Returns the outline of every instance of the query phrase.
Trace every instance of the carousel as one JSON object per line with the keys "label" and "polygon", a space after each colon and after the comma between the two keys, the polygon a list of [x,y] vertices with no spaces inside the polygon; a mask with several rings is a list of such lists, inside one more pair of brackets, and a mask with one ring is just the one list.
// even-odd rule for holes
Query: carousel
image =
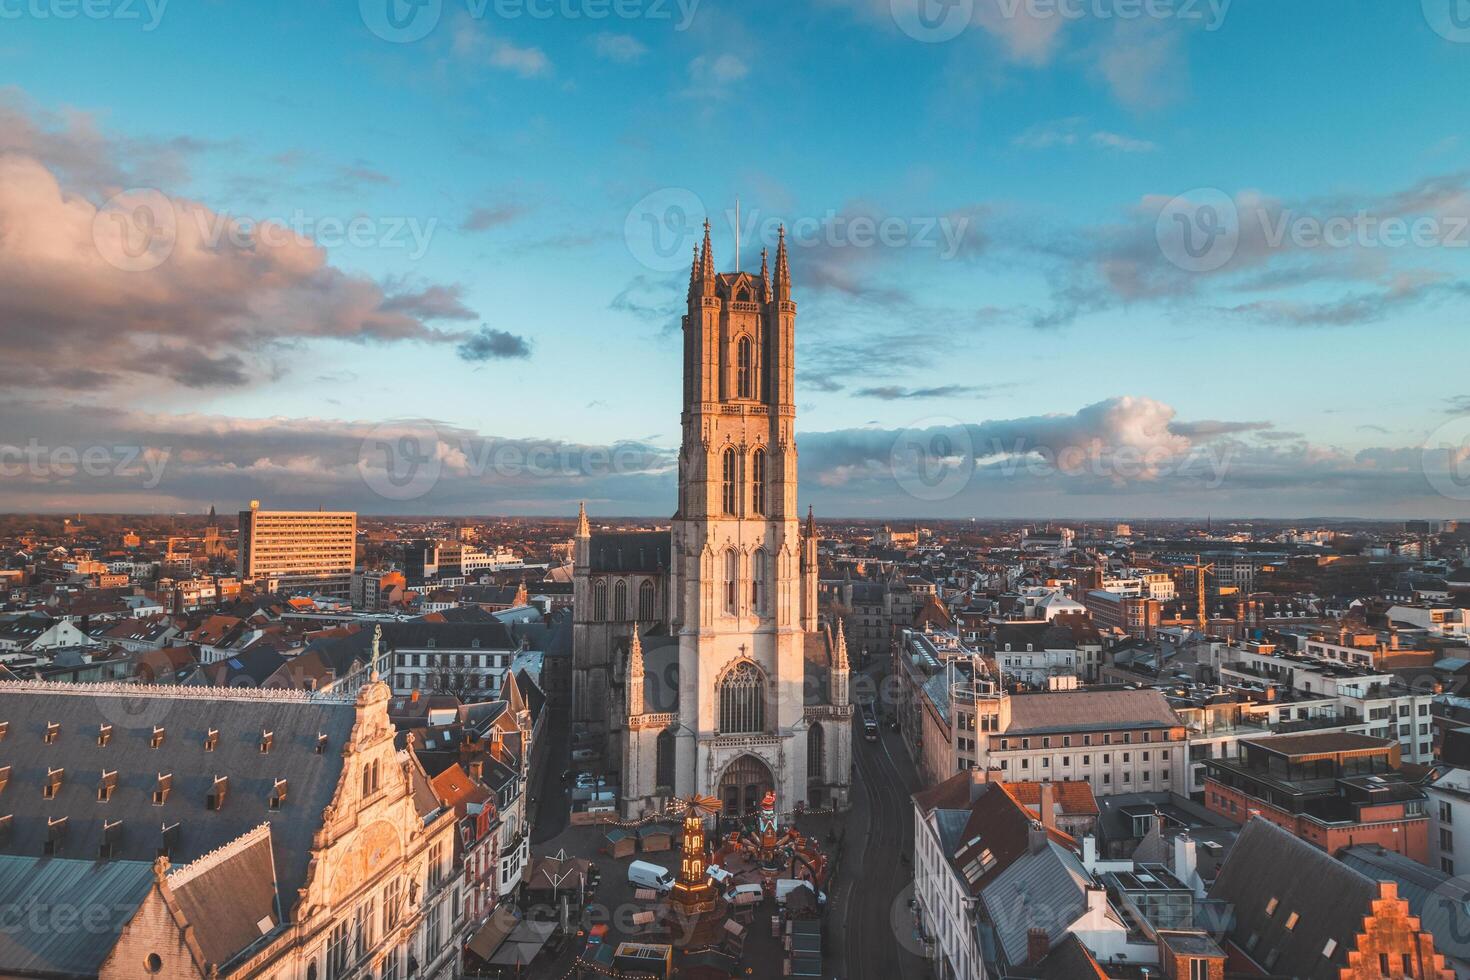
{"label": "carousel", "polygon": [[768,896],[774,894],[777,880],[788,879],[809,882],[815,894],[820,894],[825,888],[829,874],[828,857],[816,841],[803,835],[793,826],[780,827],[775,792],[767,792],[762,802],[754,829],[732,831],[720,842],[714,853],[713,862],[737,880],[759,880]]}

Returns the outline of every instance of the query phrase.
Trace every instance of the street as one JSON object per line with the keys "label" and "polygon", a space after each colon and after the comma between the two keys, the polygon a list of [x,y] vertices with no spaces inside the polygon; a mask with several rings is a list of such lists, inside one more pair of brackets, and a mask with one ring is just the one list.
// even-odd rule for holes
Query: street
{"label": "street", "polygon": [[831,964],[831,974],[851,980],[892,980],[896,978],[921,978],[928,975],[924,960],[912,952],[907,925],[911,919],[905,906],[912,893],[911,859],[913,839],[911,794],[919,789],[917,773],[898,735],[881,726],[877,742],[865,741],[860,714],[854,717],[853,750],[856,772],[851,811],[844,820],[847,830],[844,865],[836,892],[836,905],[831,923],[833,944],[839,958]]}

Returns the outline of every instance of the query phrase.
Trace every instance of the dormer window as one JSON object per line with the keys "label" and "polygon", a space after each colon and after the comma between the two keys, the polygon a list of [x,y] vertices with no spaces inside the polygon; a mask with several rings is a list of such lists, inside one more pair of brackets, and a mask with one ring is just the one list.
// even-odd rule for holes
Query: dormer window
{"label": "dormer window", "polygon": [[48,767],[47,777],[43,787],[43,798],[48,800],[55,799],[63,782],[64,772],[63,768],[52,769]]}
{"label": "dormer window", "polygon": [[9,723],[8,721],[0,721],[0,740],[4,739],[8,733]]}
{"label": "dormer window", "polygon": [[118,780],[118,774],[116,770],[109,771],[103,770],[97,791],[97,798],[99,802],[106,802],[110,800],[116,788]]}
{"label": "dormer window", "polygon": [[273,732],[267,730],[262,732],[259,745],[259,750],[261,754],[268,754],[271,750],[273,742]]}
{"label": "dormer window", "polygon": [[123,822],[119,819],[111,821],[104,820],[102,840],[99,849],[99,859],[107,860],[115,856],[121,847]]}
{"label": "dormer window", "polygon": [[152,795],[152,801],[155,806],[160,806],[165,804],[171,791],[171,787],[172,777],[171,773],[166,774],[160,773],[157,777],[155,788]]}
{"label": "dormer window", "polygon": [[161,840],[158,852],[159,857],[171,857],[178,849],[181,836],[181,824],[177,822],[171,824],[164,824],[161,829]]}
{"label": "dormer window", "polygon": [[60,723],[51,722],[47,724],[43,740],[45,744],[54,744],[59,736],[60,730]]}
{"label": "dormer window", "polygon": [[328,736],[324,733],[319,733],[315,750],[316,754],[320,755],[325,753],[328,743]]}
{"label": "dormer window", "polygon": [[222,809],[228,790],[228,776],[216,776],[206,802],[206,808],[211,811],[218,811]]}
{"label": "dormer window", "polygon": [[65,834],[68,818],[64,816],[59,818],[48,818],[47,831],[47,838],[42,852],[46,855],[54,855],[60,853]]}
{"label": "dormer window", "polygon": [[150,743],[150,747],[154,749],[160,748],[163,744],[165,736],[165,730],[163,726],[154,726]]}
{"label": "dormer window", "polygon": [[205,752],[212,752],[216,750],[218,743],[219,734],[218,730],[214,728],[210,728],[207,732],[203,747]]}
{"label": "dormer window", "polygon": [[113,727],[111,724],[102,724],[99,728],[97,742],[98,746],[104,746],[108,745],[112,737]]}
{"label": "dormer window", "polygon": [[268,808],[273,811],[279,811],[287,796],[288,786],[288,780],[284,779],[277,779],[274,783],[274,787],[268,801]]}
{"label": "dormer window", "polygon": [[12,769],[10,764],[0,768],[0,793],[2,793],[8,785]]}

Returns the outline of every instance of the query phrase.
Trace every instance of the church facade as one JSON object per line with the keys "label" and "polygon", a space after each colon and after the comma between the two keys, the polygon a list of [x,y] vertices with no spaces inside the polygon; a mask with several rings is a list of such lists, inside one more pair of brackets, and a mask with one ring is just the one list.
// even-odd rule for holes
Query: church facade
{"label": "church facade", "polygon": [[678,507],[669,532],[592,533],[584,510],[575,537],[574,720],[605,738],[605,761],[620,772],[623,816],[633,818],[660,810],[670,799],[697,793],[718,797],[730,814],[754,813],[766,791],[776,791],[780,810],[847,805],[850,786],[852,708],[849,701],[847,652],[841,623],[831,626],[818,619],[817,532],[810,514],[803,523],[798,508],[794,350],[796,312],[784,234],[771,271],[764,251],[760,273],[716,273],[707,223],[703,243],[693,258],[684,326],[683,404]]}

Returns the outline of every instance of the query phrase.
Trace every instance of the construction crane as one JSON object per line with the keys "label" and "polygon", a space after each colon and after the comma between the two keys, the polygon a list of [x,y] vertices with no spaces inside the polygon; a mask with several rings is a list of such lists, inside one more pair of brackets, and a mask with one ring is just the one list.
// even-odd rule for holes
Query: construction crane
{"label": "construction crane", "polygon": [[1197,555],[1195,565],[1184,566],[1184,568],[1194,570],[1196,577],[1197,603],[1197,612],[1196,623],[1198,632],[1202,635],[1207,631],[1208,622],[1206,602],[1206,574],[1216,568],[1215,563],[1203,564],[1201,556]]}

